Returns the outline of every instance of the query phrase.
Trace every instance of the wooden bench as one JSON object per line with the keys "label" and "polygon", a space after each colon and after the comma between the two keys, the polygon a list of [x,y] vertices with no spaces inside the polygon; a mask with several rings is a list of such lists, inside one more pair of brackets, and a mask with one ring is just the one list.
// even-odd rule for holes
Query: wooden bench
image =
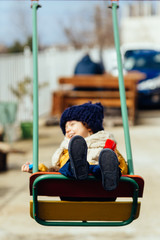
{"label": "wooden bench", "polygon": [[[59,85],[59,90],[53,92],[52,97],[52,103],[51,116],[56,116],[60,117],[63,111],[68,107],[85,103],[85,102],[92,101],[93,103],[97,102],[101,102],[104,107],[111,108],[120,108],[121,105],[120,100],[118,77],[113,76],[109,74],[105,74],[103,75],[77,75],[70,77],[62,77],[58,79]],[[128,110],[129,116],[129,120],[132,125],[135,121],[136,110],[137,92],[137,82],[142,79],[144,79],[145,75],[138,72],[133,72],[124,76],[125,89],[126,93],[126,102]],[[85,90],[75,90],[75,88],[86,88]],[[87,89],[96,88],[91,91]]]}

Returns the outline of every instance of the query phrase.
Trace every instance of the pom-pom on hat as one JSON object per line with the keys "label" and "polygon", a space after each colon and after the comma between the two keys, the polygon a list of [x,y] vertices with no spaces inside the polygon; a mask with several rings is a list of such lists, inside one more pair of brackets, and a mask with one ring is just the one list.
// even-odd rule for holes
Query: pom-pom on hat
{"label": "pom-pom on hat", "polygon": [[66,122],[74,120],[87,123],[88,127],[92,129],[93,133],[95,133],[104,129],[103,127],[103,123],[104,113],[103,106],[99,103],[92,104],[91,102],[87,102],[89,103],[84,103],[86,104],[72,106],[66,109],[63,113],[60,120],[60,126],[64,135],[65,135],[65,128]]}

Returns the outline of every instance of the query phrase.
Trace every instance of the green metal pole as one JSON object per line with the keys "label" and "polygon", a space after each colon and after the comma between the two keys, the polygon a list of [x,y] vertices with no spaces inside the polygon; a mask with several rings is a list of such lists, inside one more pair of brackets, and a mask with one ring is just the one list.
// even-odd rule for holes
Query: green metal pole
{"label": "green metal pole", "polygon": [[39,6],[38,3],[33,3],[32,7],[33,23],[33,36],[32,40],[33,58],[33,173],[38,171],[38,167],[39,143],[38,137],[39,137],[38,131],[39,133],[38,122],[39,122],[38,119],[39,115],[38,112],[38,59],[37,34],[37,10]]}
{"label": "green metal pole", "polygon": [[123,124],[125,141],[127,157],[127,160],[130,174],[134,174],[133,164],[131,147],[129,130],[128,117],[126,101],[125,87],[124,86],[123,71],[122,60],[120,50],[120,46],[119,33],[117,17],[117,7],[118,7],[117,3],[112,3],[112,11],[113,25],[114,37],[115,45],[117,56],[117,60],[119,76],[119,87],[121,104],[121,108]]}

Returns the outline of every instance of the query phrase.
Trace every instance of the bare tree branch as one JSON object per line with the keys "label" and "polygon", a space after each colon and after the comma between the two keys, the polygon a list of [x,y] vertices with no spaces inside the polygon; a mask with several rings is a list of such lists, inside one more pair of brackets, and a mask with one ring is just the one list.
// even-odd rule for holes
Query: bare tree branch
{"label": "bare tree branch", "polygon": [[[63,31],[70,44],[71,44],[76,48],[82,48],[84,45],[90,47],[97,45],[99,46],[101,52],[104,47],[109,47],[113,46],[114,42],[113,33],[112,21],[111,10],[107,8],[105,4],[103,8],[99,6],[96,6],[94,10],[89,12],[88,8],[86,13],[85,14],[80,12],[78,17],[76,18],[70,18],[67,25],[63,23],[61,24],[62,26]],[[83,15],[83,20],[82,18]]]}

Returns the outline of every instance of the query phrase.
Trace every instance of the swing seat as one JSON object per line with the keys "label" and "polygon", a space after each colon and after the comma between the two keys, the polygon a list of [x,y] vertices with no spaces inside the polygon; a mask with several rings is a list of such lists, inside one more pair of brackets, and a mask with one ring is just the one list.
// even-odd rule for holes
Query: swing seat
{"label": "swing seat", "polygon": [[[59,173],[38,172],[31,175],[30,180],[30,195],[33,195],[33,200],[30,201],[30,214],[39,224],[50,226],[121,226],[126,225],[138,218],[141,204],[137,199],[143,197],[144,179],[137,175],[126,175],[121,177],[118,187],[112,191],[105,191],[102,185],[101,181],[90,175],[87,180],[83,180],[79,181],[65,177]],[[45,200],[42,196],[46,196]]]}

